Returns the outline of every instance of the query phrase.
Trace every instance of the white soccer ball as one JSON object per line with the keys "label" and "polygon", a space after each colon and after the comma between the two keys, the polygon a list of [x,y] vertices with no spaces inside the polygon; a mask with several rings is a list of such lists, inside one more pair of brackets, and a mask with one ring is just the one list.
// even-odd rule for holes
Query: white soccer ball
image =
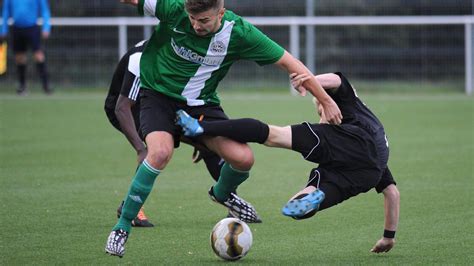
{"label": "white soccer ball", "polygon": [[217,223],[214,227],[211,233],[211,246],[216,255],[225,260],[230,260],[232,261],[237,260],[245,256],[248,252],[252,245],[253,238],[252,233],[248,225],[244,222],[235,218],[225,218]]}

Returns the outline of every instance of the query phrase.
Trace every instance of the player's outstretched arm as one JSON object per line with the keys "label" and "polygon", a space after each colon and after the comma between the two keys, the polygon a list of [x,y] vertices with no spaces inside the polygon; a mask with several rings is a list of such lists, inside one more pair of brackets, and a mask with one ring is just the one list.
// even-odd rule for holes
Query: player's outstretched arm
{"label": "player's outstretched arm", "polygon": [[[327,73],[325,74],[316,75],[315,77],[323,88],[325,90],[332,90],[336,89],[340,87],[342,82],[340,77],[337,75],[333,73]],[[311,76],[305,73],[303,74],[292,73],[291,75],[290,73],[290,79],[292,87],[296,89],[298,91],[302,90],[306,90],[302,84],[311,78]]]}
{"label": "player's outstretched arm", "polygon": [[140,0],[120,0],[121,3],[130,4],[136,6],[138,5],[138,1]]}
{"label": "player's outstretched arm", "polygon": [[395,233],[397,229],[398,225],[399,217],[400,199],[400,195],[398,189],[393,183],[383,190],[384,199],[385,215],[385,227],[384,236],[380,239],[379,239],[371,250],[371,252],[378,253],[383,252],[387,252],[391,250],[395,244]]}
{"label": "player's outstretched arm", "polygon": [[341,112],[339,108],[332,98],[327,94],[321,85],[311,72],[306,68],[303,63],[298,60],[286,51],[285,52],[281,59],[276,62],[275,64],[287,71],[290,75],[292,73],[303,74],[307,74],[310,78],[304,81],[302,88],[299,92],[303,97],[306,93],[306,89],[315,97],[316,97],[323,107],[327,118],[329,123],[334,124],[340,124],[342,120],[342,116]]}

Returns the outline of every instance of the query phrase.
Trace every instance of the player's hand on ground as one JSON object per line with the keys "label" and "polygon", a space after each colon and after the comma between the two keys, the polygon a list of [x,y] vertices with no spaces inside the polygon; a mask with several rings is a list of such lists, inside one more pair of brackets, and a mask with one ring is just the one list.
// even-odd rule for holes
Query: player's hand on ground
{"label": "player's hand on ground", "polygon": [[148,149],[144,148],[138,151],[137,152],[137,160],[139,164],[143,162],[146,157],[147,153],[147,150]]}
{"label": "player's hand on ground", "polygon": [[329,122],[328,123],[337,125],[341,124],[342,120],[342,114],[339,108],[335,102],[330,97],[325,103],[321,102],[322,106],[324,110],[325,119]]}
{"label": "player's hand on ground", "polygon": [[390,251],[393,247],[395,244],[395,240],[392,238],[388,238],[382,237],[381,239],[377,241],[377,242],[371,250],[371,252],[377,253],[386,252]]}
{"label": "player's hand on ground", "polygon": [[120,0],[121,3],[130,4],[135,6],[138,5],[138,0]]}
{"label": "player's hand on ground", "polygon": [[293,88],[298,91],[298,92],[301,96],[305,96],[307,91],[305,87],[304,88],[303,83],[311,78],[311,76],[307,74],[302,74],[298,75],[297,73],[294,73],[290,74],[290,81]]}

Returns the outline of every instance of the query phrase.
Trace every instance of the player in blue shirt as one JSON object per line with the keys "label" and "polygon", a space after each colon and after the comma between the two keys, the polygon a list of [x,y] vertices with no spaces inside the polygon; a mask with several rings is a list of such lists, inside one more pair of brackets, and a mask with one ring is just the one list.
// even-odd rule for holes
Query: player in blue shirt
{"label": "player in blue shirt", "polygon": [[[32,49],[38,72],[42,81],[43,90],[48,94],[52,92],[49,87],[48,76],[45,60],[45,55],[41,47],[41,39],[45,40],[49,37],[51,28],[50,23],[50,12],[47,0],[4,0],[3,9],[3,22],[0,33],[0,41],[5,41],[8,33],[8,19],[12,17],[13,21],[11,32],[11,39],[13,43],[13,48],[19,84],[17,91],[19,95],[27,95],[26,82],[26,74],[27,53],[28,46]],[[41,16],[43,22],[41,27],[36,23]]]}

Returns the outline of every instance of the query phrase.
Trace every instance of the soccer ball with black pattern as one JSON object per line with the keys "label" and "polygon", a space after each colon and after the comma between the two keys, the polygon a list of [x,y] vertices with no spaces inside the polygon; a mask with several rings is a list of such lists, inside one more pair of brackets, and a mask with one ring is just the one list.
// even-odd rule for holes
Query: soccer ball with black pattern
{"label": "soccer ball with black pattern", "polygon": [[248,252],[252,245],[253,238],[252,233],[248,225],[244,222],[235,218],[225,218],[217,223],[214,227],[211,233],[211,246],[216,255],[225,260],[233,261],[238,260],[245,256]]}

